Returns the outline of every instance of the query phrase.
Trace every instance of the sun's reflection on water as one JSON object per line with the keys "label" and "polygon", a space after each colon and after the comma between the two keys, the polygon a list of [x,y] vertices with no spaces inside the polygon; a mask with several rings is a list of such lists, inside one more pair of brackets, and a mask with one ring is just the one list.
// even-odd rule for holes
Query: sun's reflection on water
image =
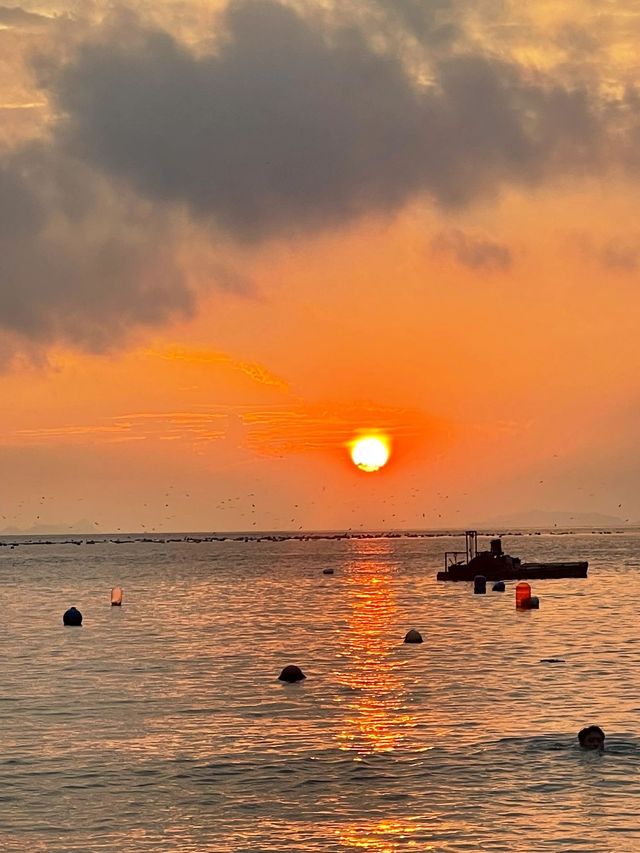
{"label": "sun's reflection on water", "polygon": [[343,636],[342,654],[347,663],[342,672],[341,683],[350,690],[346,702],[344,725],[339,736],[341,747],[366,754],[397,748],[407,731],[415,722],[406,707],[406,693],[403,682],[402,670],[406,663],[401,654],[392,654],[403,640],[396,635],[395,617],[397,610],[393,581],[397,565],[387,558],[392,550],[387,542],[354,541],[354,558],[346,574],[351,611],[347,621],[349,629]]}
{"label": "sun's reflection on water", "polygon": [[406,820],[397,820],[388,819],[370,823],[364,822],[350,826],[340,830],[339,837],[341,844],[348,847],[373,853],[396,853],[400,850],[417,849],[426,853],[435,849],[433,845],[424,842],[421,837],[419,841],[411,837],[419,832],[422,837],[421,828],[414,822]]}

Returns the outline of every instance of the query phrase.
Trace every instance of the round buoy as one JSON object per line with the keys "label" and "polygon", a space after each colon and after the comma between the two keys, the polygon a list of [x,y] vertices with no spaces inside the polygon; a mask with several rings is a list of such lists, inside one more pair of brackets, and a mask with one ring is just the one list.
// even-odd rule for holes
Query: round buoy
{"label": "round buoy", "polygon": [[111,594],[111,606],[121,606],[123,597],[123,591],[121,587],[117,586],[112,589]]}
{"label": "round buoy", "polygon": [[482,575],[476,575],[474,579],[474,594],[486,594],[486,577]]}
{"label": "round buoy", "polygon": [[505,590],[505,585],[504,581],[499,581],[495,583],[494,582],[492,589],[492,591],[499,592],[504,592]]}
{"label": "round buoy", "polygon": [[333,575],[334,573],[334,569],[332,568],[327,568],[323,569],[323,574],[326,575]]}
{"label": "round buoy", "polygon": [[66,626],[73,626],[80,627],[82,624],[82,614],[75,607],[71,607],[64,613],[63,618],[63,624]]}
{"label": "round buoy", "polygon": [[423,642],[423,638],[419,631],[412,629],[407,632],[404,639],[404,643],[413,644],[418,644]]}
{"label": "round buoy", "polygon": [[539,598],[536,596],[531,596],[523,602],[522,609],[539,609],[540,604],[539,603]]}
{"label": "round buoy", "polygon": [[295,665],[287,665],[281,672],[279,676],[279,680],[289,683],[294,683],[305,679],[306,677],[300,668]]}

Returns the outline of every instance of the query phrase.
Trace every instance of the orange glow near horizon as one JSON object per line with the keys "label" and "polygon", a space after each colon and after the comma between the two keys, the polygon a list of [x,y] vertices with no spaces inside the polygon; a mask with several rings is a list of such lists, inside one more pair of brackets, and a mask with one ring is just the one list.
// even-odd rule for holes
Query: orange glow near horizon
{"label": "orange glow near horizon", "polygon": [[366,472],[373,472],[377,471],[387,463],[390,455],[390,444],[388,438],[380,435],[367,435],[354,440],[350,445],[350,452],[353,463],[360,469]]}

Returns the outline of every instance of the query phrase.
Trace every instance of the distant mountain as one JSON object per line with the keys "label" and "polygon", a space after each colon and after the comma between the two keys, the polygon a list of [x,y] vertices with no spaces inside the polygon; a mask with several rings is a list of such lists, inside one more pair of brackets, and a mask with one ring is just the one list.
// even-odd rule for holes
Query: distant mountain
{"label": "distant mountain", "polygon": [[618,528],[635,526],[629,522],[619,517],[595,512],[559,512],[553,511],[531,510],[495,517],[476,524],[480,528],[486,527],[525,528],[534,527],[538,528],[551,529],[555,527],[564,528],[586,527],[603,528],[613,527]]}

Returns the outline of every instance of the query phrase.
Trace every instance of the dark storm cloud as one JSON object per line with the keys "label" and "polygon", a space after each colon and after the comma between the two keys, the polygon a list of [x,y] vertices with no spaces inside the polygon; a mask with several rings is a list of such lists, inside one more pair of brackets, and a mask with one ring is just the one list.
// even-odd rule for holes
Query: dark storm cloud
{"label": "dark storm cloud", "polygon": [[512,253],[508,246],[485,237],[466,233],[459,229],[451,229],[435,236],[431,243],[432,251],[437,254],[442,254],[454,257],[459,264],[478,271],[505,271],[512,267],[513,261]]}
{"label": "dark storm cloud", "polygon": [[132,327],[159,324],[174,314],[189,314],[195,301],[171,254],[171,240],[161,219],[126,194],[116,197],[91,171],[37,144],[5,157],[0,164],[0,328],[14,340],[16,334],[29,341],[47,343],[63,340],[78,346],[98,350],[114,347]]}
{"label": "dark storm cloud", "polygon": [[[147,26],[127,12],[96,27],[88,20],[43,18],[18,7],[0,7],[0,24],[20,28],[56,20],[56,37],[39,40],[48,47],[34,66],[53,106],[49,133],[36,143],[0,153],[0,328],[35,345],[62,340],[93,349],[108,348],[135,327],[155,325],[195,310],[193,271],[182,268],[180,259],[196,268],[206,252],[203,228],[184,236],[185,209],[214,239],[220,228],[241,240],[257,240],[340,226],[361,215],[394,212],[416,196],[445,208],[461,207],[498,194],[506,185],[534,186],[555,178],[597,169],[615,115],[585,89],[546,79],[512,62],[481,53],[463,36],[458,4],[450,0],[427,4],[412,0],[369,0],[362,14],[298,12],[274,0],[240,0],[231,4],[196,49],[183,45],[174,34]],[[480,245],[463,236],[448,247],[463,264],[504,269],[509,261],[498,245]],[[245,294],[252,286],[224,262],[210,260],[209,276],[223,289]],[[396,37],[380,41],[380,21],[395,21]],[[422,52],[414,66],[414,52],[403,52],[401,30]],[[184,247],[189,238],[198,244],[198,261]],[[622,105],[629,114],[636,109],[632,90]],[[376,19],[376,27],[363,22],[369,13]]]}
{"label": "dark storm cloud", "polygon": [[[49,85],[64,119],[58,131],[64,146],[106,172],[123,178],[149,199],[184,204],[197,217],[210,217],[238,238],[254,239],[335,225],[367,212],[395,210],[416,194],[426,195],[442,206],[462,206],[481,196],[496,194],[505,183],[534,185],[557,173],[591,168],[597,156],[601,130],[587,92],[532,76],[515,64],[476,54],[435,59],[429,83],[417,84],[398,57],[376,51],[356,27],[323,28],[317,18],[308,18],[272,0],[247,0],[229,6],[215,53],[195,55],[165,32],[147,29],[131,20],[83,46],[73,62],[51,76]],[[406,3],[405,14],[417,12],[417,4]]]}

